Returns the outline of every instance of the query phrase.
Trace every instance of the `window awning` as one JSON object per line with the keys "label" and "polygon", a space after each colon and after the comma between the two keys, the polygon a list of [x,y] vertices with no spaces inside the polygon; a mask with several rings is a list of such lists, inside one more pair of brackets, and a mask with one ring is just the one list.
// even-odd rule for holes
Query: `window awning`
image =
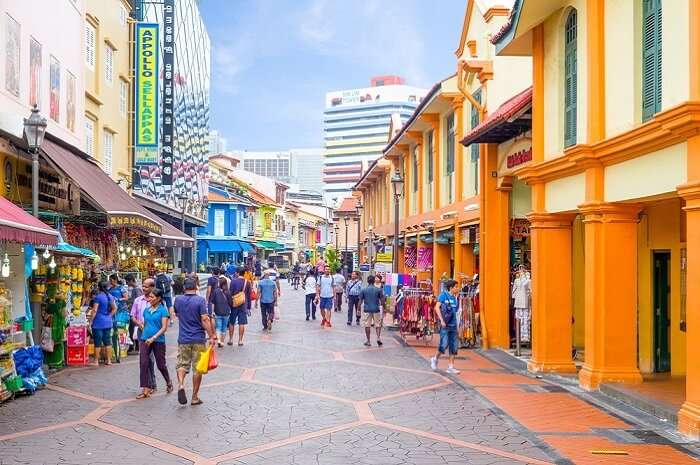
{"label": "window awning", "polygon": [[462,139],[461,143],[466,146],[475,143],[500,143],[513,138],[531,129],[532,99],[532,87],[529,87],[505,102],[499,108],[473,129]]}
{"label": "window awning", "polygon": [[273,241],[258,240],[256,243],[256,247],[263,249],[270,250],[279,250],[284,249],[283,245]]}
{"label": "window awning", "polygon": [[164,220],[158,218],[156,219],[162,226],[162,230],[161,234],[149,233],[149,240],[151,244],[161,247],[177,247],[192,248],[194,244],[194,239],[181,231]]}
{"label": "window awning", "polygon": [[238,252],[242,251],[238,241],[236,240],[219,239],[219,240],[212,239],[208,239],[202,242],[205,242],[209,252],[220,253]]}
{"label": "window awning", "polygon": [[55,245],[58,243],[59,233],[5,198],[0,197],[0,239],[3,240],[22,243],[30,243],[36,245]]}
{"label": "window awning", "polygon": [[251,244],[248,242],[243,241],[239,241],[239,244],[243,252],[251,252],[255,250],[255,247]]}

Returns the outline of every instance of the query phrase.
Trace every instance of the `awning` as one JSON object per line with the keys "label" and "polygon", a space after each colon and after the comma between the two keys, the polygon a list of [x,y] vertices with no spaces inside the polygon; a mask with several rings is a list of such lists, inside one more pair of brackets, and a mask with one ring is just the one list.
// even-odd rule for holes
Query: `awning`
{"label": "awning", "polygon": [[284,249],[283,245],[273,241],[258,240],[257,242],[256,240],[256,247],[259,248],[269,250],[279,250]]}
{"label": "awning", "polygon": [[466,146],[475,143],[500,143],[526,132],[531,129],[532,98],[532,86],[531,86],[508,100],[482,122],[474,128],[462,139],[461,143]]}
{"label": "awning", "polygon": [[216,252],[224,253],[241,252],[242,250],[237,240],[230,240],[224,239],[214,240],[208,239],[202,242],[205,242],[209,252],[218,253]]}
{"label": "awning", "polygon": [[243,241],[239,241],[239,244],[243,252],[253,252],[255,251],[255,247],[251,244],[248,242]]}
{"label": "awning", "polygon": [[89,198],[94,206],[107,214],[107,222],[109,226],[115,228],[124,227],[138,229],[158,235],[164,233],[163,222],[155,219],[134,199],[111,179],[96,163],[80,154],[71,151],[50,140],[45,139],[42,145],[42,151],[47,158],[55,167],[77,183],[80,187],[82,194]]}
{"label": "awning", "polygon": [[59,233],[8,200],[0,196],[0,239],[3,240],[22,243],[30,243],[36,245],[56,245],[58,242]]}
{"label": "awning", "polygon": [[161,247],[177,247],[192,248],[194,245],[194,239],[181,231],[166,221],[161,219],[156,219],[162,226],[162,233],[160,234],[149,233],[149,242],[153,245]]}

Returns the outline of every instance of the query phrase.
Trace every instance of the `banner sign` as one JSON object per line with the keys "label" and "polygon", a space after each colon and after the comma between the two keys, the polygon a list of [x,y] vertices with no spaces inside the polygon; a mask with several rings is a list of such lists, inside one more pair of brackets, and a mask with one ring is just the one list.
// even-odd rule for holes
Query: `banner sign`
{"label": "banner sign", "polygon": [[162,234],[162,226],[155,221],[149,219],[137,214],[127,213],[108,213],[108,223],[111,228],[118,228],[122,227],[127,228],[131,227],[134,228],[139,228],[151,233]]}
{"label": "banner sign", "polygon": [[[135,126],[135,136],[136,156],[140,155],[138,148],[149,147],[157,150],[158,144],[158,57],[159,36],[158,24],[140,23],[136,25],[136,45],[135,60],[136,76],[135,95],[136,103]],[[145,163],[137,159],[134,164],[141,164]]]}
{"label": "banner sign", "polygon": [[433,248],[426,248],[420,247],[417,252],[417,271],[427,271],[432,269],[433,263]]}
{"label": "banner sign", "polygon": [[173,174],[174,118],[174,49],[175,45],[174,40],[174,0],[164,0],[163,5],[163,21],[164,25],[163,46],[163,121],[161,165],[163,186],[172,186],[173,182]]}

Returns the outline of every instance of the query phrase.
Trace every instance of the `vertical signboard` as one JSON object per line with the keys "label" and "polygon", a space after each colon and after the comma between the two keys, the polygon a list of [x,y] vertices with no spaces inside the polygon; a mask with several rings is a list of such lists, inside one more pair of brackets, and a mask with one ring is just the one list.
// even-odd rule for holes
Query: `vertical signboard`
{"label": "vertical signboard", "polygon": [[174,106],[174,89],[173,85],[174,63],[174,0],[164,0],[163,5],[163,22],[164,26],[163,37],[163,120],[161,165],[162,175],[162,186],[167,190],[173,183],[173,158],[174,116],[173,112]]}
{"label": "vertical signboard", "polygon": [[135,165],[153,165],[158,163],[158,66],[159,28],[158,24],[148,23],[138,23],[136,27],[135,59],[136,81],[135,91],[136,107],[134,136],[135,140]]}

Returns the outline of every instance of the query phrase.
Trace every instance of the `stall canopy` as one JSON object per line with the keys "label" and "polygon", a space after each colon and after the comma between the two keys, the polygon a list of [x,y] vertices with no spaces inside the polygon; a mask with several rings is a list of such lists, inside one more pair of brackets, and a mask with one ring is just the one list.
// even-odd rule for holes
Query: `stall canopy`
{"label": "stall canopy", "polygon": [[0,197],[0,239],[14,242],[27,243],[38,245],[57,245],[59,236],[58,232],[23,210],[5,198]]}
{"label": "stall canopy", "polygon": [[162,224],[162,234],[149,233],[149,240],[151,244],[162,247],[177,247],[192,248],[194,244],[194,239],[184,233],[166,221],[160,219],[156,219]]}
{"label": "stall canopy", "polygon": [[529,87],[505,102],[500,107],[477,126],[470,131],[461,141],[463,145],[467,146],[473,143],[500,143],[526,132],[531,129],[532,102],[532,87]]}
{"label": "stall canopy", "polygon": [[271,241],[260,240],[256,242],[256,246],[263,249],[270,250],[279,250],[284,249],[283,245],[273,241]]}

